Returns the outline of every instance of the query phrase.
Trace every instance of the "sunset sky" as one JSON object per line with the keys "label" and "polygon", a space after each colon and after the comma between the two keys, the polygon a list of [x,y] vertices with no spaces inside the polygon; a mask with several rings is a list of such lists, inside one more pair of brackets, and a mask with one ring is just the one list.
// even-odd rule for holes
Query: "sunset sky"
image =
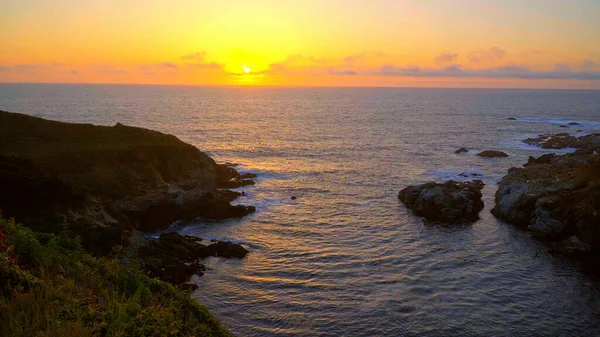
{"label": "sunset sky", "polygon": [[179,0],[162,1],[146,0],[115,1],[109,0],[0,0],[0,82],[57,82],[222,85],[353,86],[588,88],[600,90],[600,0],[285,0],[221,1]]}

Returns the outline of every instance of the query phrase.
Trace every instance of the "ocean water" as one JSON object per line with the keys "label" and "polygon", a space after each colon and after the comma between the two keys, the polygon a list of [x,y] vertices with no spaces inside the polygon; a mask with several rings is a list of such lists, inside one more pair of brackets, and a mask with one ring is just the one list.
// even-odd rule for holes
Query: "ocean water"
{"label": "ocean water", "polygon": [[[529,90],[335,88],[217,88],[161,86],[0,84],[0,109],[25,113],[54,120],[112,125],[118,122],[172,133],[203,150],[219,161],[240,163],[239,170],[258,173],[257,185],[241,189],[248,194],[235,202],[256,205],[258,212],[242,219],[214,222],[201,221],[171,228],[184,234],[241,242],[252,252],[243,260],[212,258],[203,261],[209,269],[203,277],[194,279],[201,286],[192,296],[206,304],[237,336],[600,336],[600,282],[582,273],[579,264],[550,254],[525,232],[494,218],[490,213],[497,184],[509,167],[522,165],[529,157],[549,152],[519,142],[528,137],[549,132],[567,132],[579,135],[600,131],[600,91],[557,91]],[[485,207],[478,222],[458,228],[426,225],[396,200],[398,191],[409,184],[457,179],[462,172],[482,174]],[[474,155],[485,148],[507,151],[509,158],[483,159]],[[464,146],[471,150],[468,154],[454,155],[455,149]],[[583,126],[564,128],[559,126],[576,120]]]}

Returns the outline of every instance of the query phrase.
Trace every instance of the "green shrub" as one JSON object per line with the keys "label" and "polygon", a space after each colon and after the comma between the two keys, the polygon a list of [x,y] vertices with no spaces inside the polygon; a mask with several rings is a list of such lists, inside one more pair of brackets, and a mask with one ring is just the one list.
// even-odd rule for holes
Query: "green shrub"
{"label": "green shrub", "polygon": [[0,306],[0,336],[230,336],[230,334],[209,311],[186,294],[167,283],[150,278],[137,268],[137,262],[122,264],[113,258],[91,256],[82,248],[79,240],[60,235],[36,233],[27,228],[8,220],[0,219]]}

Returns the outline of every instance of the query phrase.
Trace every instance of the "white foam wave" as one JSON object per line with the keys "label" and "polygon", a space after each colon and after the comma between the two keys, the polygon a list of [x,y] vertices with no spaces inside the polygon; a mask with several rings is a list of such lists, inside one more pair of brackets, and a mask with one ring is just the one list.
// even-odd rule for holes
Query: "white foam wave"
{"label": "white foam wave", "polygon": [[573,128],[580,127],[600,128],[600,122],[589,121],[585,120],[577,120],[565,118],[543,118],[525,117],[523,118],[516,118],[517,121],[520,121],[532,123],[540,123],[556,125],[567,125],[570,123],[577,123],[580,125],[572,125]]}

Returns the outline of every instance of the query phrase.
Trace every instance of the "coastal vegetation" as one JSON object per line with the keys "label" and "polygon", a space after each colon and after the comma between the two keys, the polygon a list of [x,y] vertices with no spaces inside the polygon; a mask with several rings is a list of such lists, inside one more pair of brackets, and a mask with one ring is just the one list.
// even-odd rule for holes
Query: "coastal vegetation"
{"label": "coastal vegetation", "polygon": [[189,297],[187,291],[196,287],[188,282],[192,274],[202,274],[204,267],[197,259],[209,256],[243,258],[248,252],[239,244],[216,241],[204,246],[201,240],[172,233],[150,240],[135,233],[168,229],[172,222],[193,220],[198,217],[217,220],[244,216],[253,212],[255,207],[230,204],[240,193],[225,189],[254,184],[249,174],[242,176],[230,165],[221,165],[193,146],[185,143],[173,136],[150,130],[121,125],[104,126],[55,122],[25,115],[0,111],[0,208],[3,214],[0,223],[0,315],[2,336],[226,336],[230,334],[206,308]]}

